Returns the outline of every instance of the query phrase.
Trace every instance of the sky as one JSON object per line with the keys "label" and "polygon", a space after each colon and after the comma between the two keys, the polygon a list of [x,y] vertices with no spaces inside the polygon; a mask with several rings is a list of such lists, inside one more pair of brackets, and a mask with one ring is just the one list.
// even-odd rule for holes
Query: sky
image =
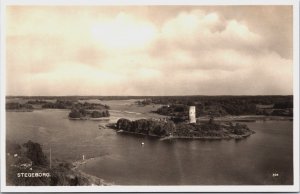
{"label": "sky", "polygon": [[168,95],[288,95],[293,94],[293,29],[292,6],[8,6],[6,11],[6,95],[38,95],[56,96],[64,95]]}

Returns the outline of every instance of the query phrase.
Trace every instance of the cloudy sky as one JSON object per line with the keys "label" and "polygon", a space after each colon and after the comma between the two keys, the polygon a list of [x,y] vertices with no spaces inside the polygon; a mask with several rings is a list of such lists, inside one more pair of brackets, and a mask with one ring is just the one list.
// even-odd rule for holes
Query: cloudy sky
{"label": "cloudy sky", "polygon": [[100,6],[96,7],[80,6],[9,6],[6,12],[6,69],[7,95],[250,95],[293,94],[292,17],[292,6],[146,6],[108,7]]}

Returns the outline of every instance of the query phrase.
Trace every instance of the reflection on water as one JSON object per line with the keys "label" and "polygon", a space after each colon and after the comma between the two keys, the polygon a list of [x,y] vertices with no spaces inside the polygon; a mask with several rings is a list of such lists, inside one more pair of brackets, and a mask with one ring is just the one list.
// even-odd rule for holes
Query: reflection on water
{"label": "reflection on water", "polygon": [[[206,140],[177,140],[161,141],[154,138],[117,134],[113,130],[105,128],[99,129],[99,125],[105,125],[109,121],[92,121],[86,120],[80,121],[68,120],[68,111],[62,110],[43,110],[31,112],[7,112],[7,139],[22,143],[29,140],[41,143],[46,154],[48,154],[50,145],[52,149],[52,156],[57,159],[74,161],[81,158],[83,154],[88,158],[97,157],[84,166],[83,170],[89,173],[100,177],[110,182],[123,185],[196,185],[247,184],[251,185],[270,184],[292,184],[293,177],[292,121],[270,121],[245,123],[257,133],[244,140],[216,140],[212,141]],[[136,114],[112,111],[110,122],[115,122],[118,118],[123,117],[132,119],[143,118],[144,114]],[[279,177],[273,177],[272,173],[278,173]],[[140,146],[143,141],[145,146]]]}

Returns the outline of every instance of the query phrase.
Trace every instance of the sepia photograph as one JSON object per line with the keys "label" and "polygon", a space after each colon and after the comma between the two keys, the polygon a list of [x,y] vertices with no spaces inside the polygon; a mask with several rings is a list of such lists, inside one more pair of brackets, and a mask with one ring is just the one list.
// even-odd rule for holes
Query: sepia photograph
{"label": "sepia photograph", "polygon": [[113,3],[77,3],[58,1],[54,4],[20,1],[11,4],[5,1],[1,7],[1,191],[158,191],[179,192],[224,191],[224,187],[233,192],[262,191],[299,191],[299,19],[299,1],[289,1],[283,3],[255,4],[245,1],[241,4],[219,3],[209,4],[192,2],[168,4],[163,1],[159,4]]}

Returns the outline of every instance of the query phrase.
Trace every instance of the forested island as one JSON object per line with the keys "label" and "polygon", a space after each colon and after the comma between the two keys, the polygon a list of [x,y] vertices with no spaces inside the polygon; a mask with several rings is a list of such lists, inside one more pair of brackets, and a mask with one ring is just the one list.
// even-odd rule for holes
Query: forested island
{"label": "forested island", "polygon": [[141,119],[133,121],[127,119],[121,118],[113,125],[109,125],[109,127],[116,129],[118,133],[127,133],[144,135],[162,138],[163,139],[201,139],[240,139],[249,136],[255,132],[249,129],[247,125],[238,123],[234,124],[231,122],[223,122],[221,123],[215,122],[212,117],[208,122],[196,123],[188,123],[184,122],[176,123],[170,120],[165,120]]}
{"label": "forested island", "polygon": [[34,108],[33,107],[32,105],[25,103],[27,104],[22,104],[15,102],[9,102],[11,103],[6,103],[6,111],[22,112],[32,112]]}
{"label": "forested island", "polygon": [[109,117],[110,115],[108,109],[111,108],[107,105],[105,105],[98,103],[79,102],[76,100],[62,100],[56,99],[56,101],[49,101],[37,99],[35,100],[29,100],[22,103],[18,102],[7,102],[6,105],[6,111],[23,112],[27,112],[42,109],[66,109],[71,111],[68,115],[70,119],[78,119],[82,120],[91,119],[99,119],[105,117]]}
{"label": "forested island", "polygon": [[90,119],[96,119],[108,117],[110,116],[109,111],[107,109],[103,110],[95,110],[77,109],[72,109],[70,113],[69,114],[69,118],[72,119],[79,119],[83,120]]}
{"label": "forested island", "polygon": [[[74,109],[72,108],[81,109],[107,109],[111,108],[107,105],[105,105],[98,103],[81,102],[77,100],[65,99],[67,100],[60,100],[58,97],[56,100],[51,98],[51,100],[47,99],[45,100],[35,99],[37,100],[30,99],[32,100],[27,100],[27,98],[20,98],[22,99],[11,102],[6,102],[6,110],[14,110],[26,108],[29,109]],[[11,98],[7,98],[7,100],[9,99]]]}
{"label": "forested island", "polygon": [[84,119],[82,120],[89,119],[97,119],[105,117],[109,117],[110,115],[109,110],[108,112],[109,106],[100,104],[93,103],[89,103],[85,102],[86,103],[79,103],[73,104],[71,111],[69,114],[69,118],[72,119]]}

